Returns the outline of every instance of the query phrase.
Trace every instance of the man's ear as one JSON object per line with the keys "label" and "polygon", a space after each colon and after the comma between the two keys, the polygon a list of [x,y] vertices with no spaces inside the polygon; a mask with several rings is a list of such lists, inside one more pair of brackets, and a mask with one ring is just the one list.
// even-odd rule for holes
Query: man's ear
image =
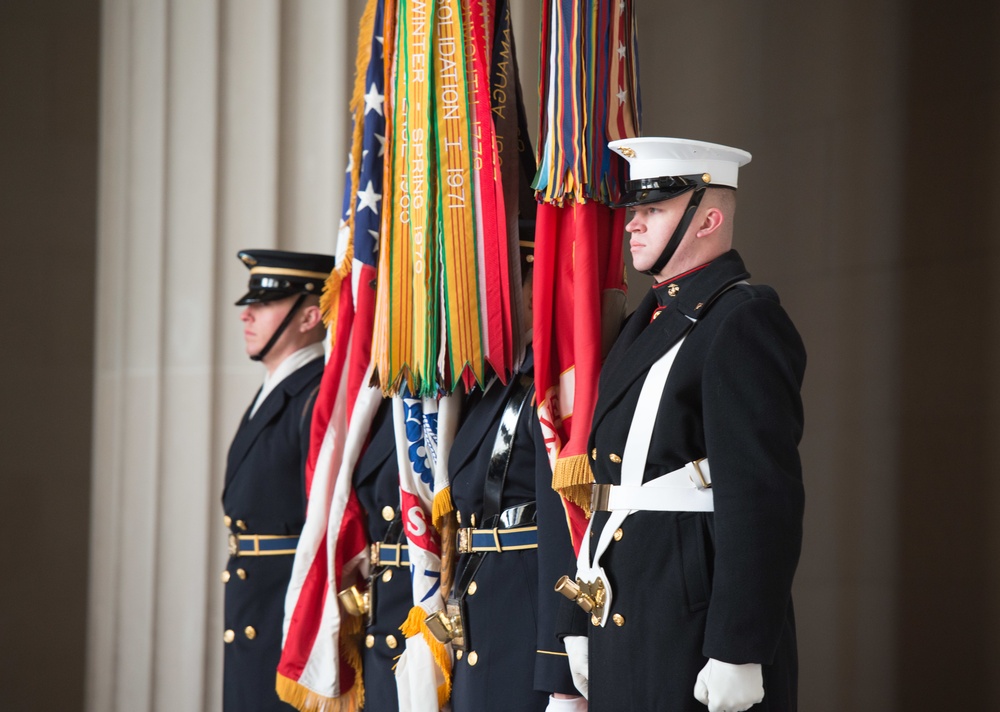
{"label": "man's ear", "polygon": [[322,314],[318,305],[312,304],[304,307],[301,313],[300,332],[308,332],[320,325],[322,321]]}
{"label": "man's ear", "polygon": [[712,206],[705,213],[702,219],[696,234],[698,238],[706,237],[716,232],[724,223],[726,219],[725,215],[719,208]]}

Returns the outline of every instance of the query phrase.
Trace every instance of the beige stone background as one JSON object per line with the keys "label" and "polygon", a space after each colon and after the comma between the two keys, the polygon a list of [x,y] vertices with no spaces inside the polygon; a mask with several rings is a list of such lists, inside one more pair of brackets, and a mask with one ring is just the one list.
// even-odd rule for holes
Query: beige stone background
{"label": "beige stone background", "polygon": [[[234,301],[246,276],[233,254],[244,246],[330,251],[340,206],[346,141],[346,108],[360,0],[1,0],[0,5],[0,239],[4,306],[0,311],[0,642],[0,710],[218,710],[220,697],[223,533],[219,503],[225,450],[261,374],[243,355]],[[758,281],[776,285],[807,344],[805,471],[808,501],[804,550],[795,588],[799,630],[801,708],[807,712],[984,709],[1000,697],[1000,484],[1000,350],[1000,177],[1000,4],[893,0],[710,0],[696,4],[638,0],[645,134],[700,138],[748,148],[755,158],[742,175],[737,240]],[[514,1],[524,88],[535,93],[538,4],[533,0]],[[645,279],[632,277],[633,299],[645,289]]]}

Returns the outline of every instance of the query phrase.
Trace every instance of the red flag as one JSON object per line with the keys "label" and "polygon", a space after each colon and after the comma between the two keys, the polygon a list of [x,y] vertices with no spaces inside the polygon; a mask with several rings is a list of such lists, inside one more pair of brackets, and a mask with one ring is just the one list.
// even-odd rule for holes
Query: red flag
{"label": "red flag", "polygon": [[602,321],[618,324],[613,316],[602,319],[602,313],[614,313],[617,302],[619,313],[624,297],[624,265],[622,251],[624,213],[593,201],[559,207],[544,203],[537,210],[535,256],[533,276],[535,373],[536,390],[539,395],[538,411],[547,448],[554,470],[553,487],[562,494],[567,503],[574,547],[578,547],[585,528],[592,479],[586,451],[602,358]]}

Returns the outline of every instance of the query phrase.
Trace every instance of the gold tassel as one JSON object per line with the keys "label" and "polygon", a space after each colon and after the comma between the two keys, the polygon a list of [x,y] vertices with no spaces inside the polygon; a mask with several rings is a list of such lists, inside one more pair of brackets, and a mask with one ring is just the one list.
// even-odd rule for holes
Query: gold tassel
{"label": "gold tassel", "polygon": [[443,673],[444,683],[437,688],[439,704],[439,708],[443,707],[450,697],[451,689],[451,657],[444,645],[437,640],[430,632],[426,625],[425,620],[428,614],[421,606],[413,606],[406,620],[399,628],[406,638],[411,638],[419,634],[424,638],[432,654],[433,659]]}
{"label": "gold tassel", "polygon": [[302,712],[355,712],[361,708],[361,703],[357,694],[358,688],[356,686],[346,693],[336,698],[331,698],[315,693],[297,682],[283,676],[279,673],[276,678],[276,691],[280,699]]}
{"label": "gold tassel", "polygon": [[454,511],[454,504],[450,494],[450,486],[443,488],[437,492],[434,498],[432,508],[432,520],[435,527],[440,529],[442,525],[441,520]]}
{"label": "gold tassel", "polygon": [[591,486],[594,480],[587,455],[585,454],[557,458],[553,476],[552,486],[563,498],[584,510],[585,514],[589,518],[591,513],[590,506]]}
{"label": "gold tassel", "polygon": [[360,646],[360,635],[362,631],[361,618],[345,617],[340,628],[339,650],[343,660],[355,671],[355,681],[350,690],[335,698],[327,697],[314,692],[297,682],[280,674],[276,675],[276,690],[279,698],[303,712],[355,712],[364,707],[364,691],[362,661]]}
{"label": "gold tassel", "polygon": [[361,617],[344,616],[341,623],[339,647],[342,658],[355,672],[355,681],[351,693],[355,694],[358,708],[363,708],[365,696],[363,677],[363,663],[361,649],[361,635],[363,631],[362,621]]}
{"label": "gold tassel", "polygon": [[[355,81],[349,109],[354,117],[351,151],[352,155],[351,196],[356,195],[359,181],[364,122],[363,117],[363,107],[366,75],[371,53],[371,44],[377,0],[369,0],[359,23],[359,44],[356,57]],[[353,265],[354,245],[352,239],[348,243],[343,259],[327,278],[320,299],[320,307],[324,325],[328,328],[331,350],[337,330],[338,306],[342,281],[352,273]],[[356,201],[352,200],[352,205],[349,216],[349,231],[353,236]]]}

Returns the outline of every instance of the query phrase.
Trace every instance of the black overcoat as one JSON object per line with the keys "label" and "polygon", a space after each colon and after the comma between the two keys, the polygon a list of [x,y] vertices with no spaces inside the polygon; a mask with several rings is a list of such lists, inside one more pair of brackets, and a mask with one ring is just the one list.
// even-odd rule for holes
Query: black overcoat
{"label": "black overcoat", "polygon": [[[658,300],[650,292],[626,325],[602,370],[589,447],[592,469],[597,483],[620,484],[622,455],[642,384],[650,366],[684,336],[659,404],[643,477],[645,482],[701,457],[709,457],[715,513],[636,512],[627,518],[601,560],[615,595],[610,613],[620,616],[620,626],[609,617],[606,627],[587,626],[590,638],[590,712],[706,710],[692,695],[698,673],[709,657],[732,663],[762,663],[766,698],[752,710],[788,712],[796,709],[797,665],[791,586],[800,551],[804,500],[798,447],[804,423],[800,394],[806,356],[800,337],[771,288],[737,283],[749,277],[738,254],[733,250],[683,280],[667,307],[651,321]],[[609,513],[594,513],[592,548]]]}
{"label": "black overcoat", "polygon": [[[371,625],[366,626],[362,655],[365,695],[364,709],[368,712],[392,712],[399,708],[394,666],[405,648],[405,639],[400,630],[413,604],[409,566],[375,568],[370,582],[374,609]],[[391,399],[383,399],[371,427],[371,436],[355,468],[353,480],[355,491],[366,518],[369,542],[384,542],[392,522],[399,517],[399,471],[396,456]]]}
{"label": "black overcoat", "polygon": [[[305,518],[306,504],[304,469],[308,452],[310,423],[314,398],[322,374],[323,358],[316,358],[283,379],[266,398],[251,419],[246,411],[229,451],[222,503],[233,534],[300,535]],[[225,575],[225,628],[234,638],[224,646],[224,711],[229,712],[292,710],[275,693],[276,671],[280,656],[285,596],[293,564],[293,555],[229,557]]]}
{"label": "black overcoat", "polygon": [[[517,424],[500,510],[536,501],[540,540],[538,549],[487,553],[475,576],[475,593],[466,597],[471,641],[476,656],[466,654],[454,663],[452,711],[544,711],[549,692],[575,693],[563,645],[556,637],[555,613],[561,597],[553,591],[555,581],[573,565],[574,558],[561,499],[551,488],[552,475],[534,406],[532,387]],[[515,376],[507,386],[495,381],[462,421],[448,460],[451,495],[463,527],[470,526],[474,514],[476,526],[482,526],[484,484],[500,421],[514,388]],[[521,372],[531,374],[532,358],[530,351]],[[461,572],[469,559],[469,554],[460,556],[456,571]]]}

